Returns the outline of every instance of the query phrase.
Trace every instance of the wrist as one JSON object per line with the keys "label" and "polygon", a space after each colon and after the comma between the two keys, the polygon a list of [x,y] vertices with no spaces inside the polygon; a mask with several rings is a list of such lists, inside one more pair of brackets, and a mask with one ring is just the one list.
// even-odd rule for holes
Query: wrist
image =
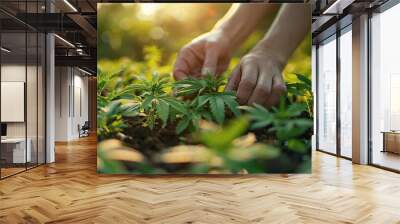
{"label": "wrist", "polygon": [[214,43],[217,43],[219,49],[226,53],[230,55],[231,54],[236,50],[236,46],[233,43],[232,37],[230,33],[226,32],[226,31],[219,28],[215,28],[217,29],[213,29],[207,34],[209,34],[209,38],[208,41],[210,41]]}
{"label": "wrist", "polygon": [[271,46],[261,43],[258,44],[249,52],[258,55],[263,55],[264,58],[268,58],[268,61],[270,61],[274,62],[274,64],[278,65],[278,66],[282,71],[285,66],[288,60],[288,58],[285,53]]}
{"label": "wrist", "polygon": [[221,38],[225,38],[227,42],[232,50],[233,51],[237,49],[247,37],[241,30],[243,30],[240,24],[232,25],[234,24],[228,23],[224,23],[222,24],[217,24],[212,30],[212,32],[215,32],[219,34]]}

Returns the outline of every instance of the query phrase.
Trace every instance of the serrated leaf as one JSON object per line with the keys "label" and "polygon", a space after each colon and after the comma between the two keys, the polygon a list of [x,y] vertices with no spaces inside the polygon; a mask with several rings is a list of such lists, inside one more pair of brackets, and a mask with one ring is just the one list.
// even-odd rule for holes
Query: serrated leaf
{"label": "serrated leaf", "polygon": [[179,121],[176,127],[176,132],[177,134],[181,134],[188,126],[190,122],[190,119],[187,117],[185,117],[185,118]]}
{"label": "serrated leaf", "polygon": [[175,123],[176,119],[176,114],[177,116],[176,110],[170,110],[169,114],[169,118],[171,123]]}
{"label": "serrated leaf", "polygon": [[208,75],[200,79],[197,79],[190,77],[186,79],[175,82],[174,87],[177,96],[199,95],[213,93],[218,91],[219,87],[223,85],[224,84],[223,79],[224,81],[223,77],[217,77],[214,75]]}
{"label": "serrated leaf", "polygon": [[222,96],[224,100],[224,102],[227,106],[235,115],[236,116],[240,116],[240,111],[238,107],[239,107],[239,105],[235,99],[235,97],[229,95],[225,95],[223,96]]}
{"label": "serrated leaf", "polygon": [[201,117],[199,114],[193,114],[192,118],[191,122],[192,120],[192,124],[196,131],[199,127],[199,125]]}
{"label": "serrated leaf", "polygon": [[240,108],[246,111],[250,114],[250,118],[255,121],[259,121],[270,120],[274,118],[273,114],[264,107],[260,105],[256,104],[252,105],[254,106],[240,106]]}
{"label": "serrated leaf", "polygon": [[254,122],[251,126],[251,129],[256,129],[263,128],[271,124],[272,122],[272,120],[266,119],[264,120],[262,120]]}
{"label": "serrated leaf", "polygon": [[212,121],[213,119],[212,120],[212,116],[208,111],[204,111],[202,114],[203,117],[208,121]]}
{"label": "serrated leaf", "polygon": [[297,103],[292,103],[294,104],[289,105],[287,109],[287,115],[290,117],[294,117],[299,115],[307,109],[306,105]]}
{"label": "serrated leaf", "polygon": [[293,123],[298,126],[305,127],[309,128],[313,126],[313,121],[310,119],[306,119],[301,118],[293,120],[292,121]]}
{"label": "serrated leaf", "polygon": [[186,79],[178,81],[174,83],[174,87],[176,91],[176,95],[179,96],[183,96],[195,94],[198,94],[199,92],[203,87],[204,83],[199,79],[195,79],[190,77]]}
{"label": "serrated leaf", "polygon": [[203,95],[199,96],[195,99],[197,99],[197,108],[199,108],[205,105],[209,100],[209,96],[207,95]]}
{"label": "serrated leaf", "polygon": [[121,102],[119,101],[114,101],[110,102],[107,106],[107,107],[104,108],[104,110],[106,113],[106,114],[110,116],[111,115],[117,114],[118,112],[119,106],[120,108]]}
{"label": "serrated leaf", "polygon": [[158,116],[159,116],[163,123],[163,127],[165,127],[167,123],[169,115],[169,104],[165,101],[163,99],[159,99],[157,104],[156,107]]}
{"label": "serrated leaf", "polygon": [[123,110],[121,114],[126,117],[132,117],[137,116],[137,115],[139,112],[140,108],[140,104],[136,103],[132,103],[128,104],[123,104],[122,106],[122,110]]}
{"label": "serrated leaf", "polygon": [[142,103],[142,108],[146,110],[149,108],[151,103],[154,98],[151,96],[149,95],[145,97]]}
{"label": "serrated leaf", "polygon": [[211,112],[214,118],[217,123],[222,124],[224,121],[225,115],[224,106],[224,102],[222,99],[222,98],[215,96],[209,98]]}
{"label": "serrated leaf", "polygon": [[186,107],[184,103],[178,101],[178,100],[171,98],[165,98],[164,100],[168,103],[169,103],[170,106],[177,111],[183,114],[186,114],[187,112],[187,111]]}

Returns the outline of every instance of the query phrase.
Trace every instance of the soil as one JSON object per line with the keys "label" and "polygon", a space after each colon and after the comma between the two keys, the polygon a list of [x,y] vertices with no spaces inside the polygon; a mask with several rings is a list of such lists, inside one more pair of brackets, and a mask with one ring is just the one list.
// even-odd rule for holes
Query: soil
{"label": "soil", "polygon": [[[125,129],[125,135],[129,136],[123,140],[131,147],[141,152],[147,159],[150,166],[160,168],[170,173],[175,173],[182,172],[182,170],[187,170],[192,164],[162,164],[154,158],[167,148],[182,144],[197,144],[188,134],[183,134],[177,135],[175,131],[176,127],[175,125],[170,124],[164,128],[158,125],[151,130],[149,127],[144,127],[142,120],[128,123],[129,128]],[[293,152],[284,152],[286,154],[275,160],[271,161],[266,165],[271,173],[290,172],[303,160],[301,156]],[[260,129],[252,131],[256,136],[258,142],[269,144],[274,144],[276,141],[273,136],[267,133],[265,129]],[[136,170],[135,164],[126,164],[127,170]]]}
{"label": "soil", "polygon": [[126,130],[126,135],[130,137],[126,141],[129,145],[141,152],[148,158],[156,153],[161,151],[166,148],[179,144],[179,138],[175,132],[175,127],[168,126],[164,128],[156,127],[152,130],[139,124],[135,124],[137,125],[132,126]]}
{"label": "soil", "polygon": [[[176,128],[175,125],[169,125],[163,128],[157,125],[152,131],[150,128],[142,126],[142,123],[138,122],[139,123],[128,125],[131,127],[125,130],[125,134],[130,137],[124,140],[133,148],[141,152],[144,156],[150,160],[156,154],[170,147],[178,145],[182,143],[191,144],[197,144],[190,137],[183,134],[177,135],[175,131]],[[254,132],[258,141],[266,143],[268,142],[270,143],[273,139],[263,130],[258,130]]]}

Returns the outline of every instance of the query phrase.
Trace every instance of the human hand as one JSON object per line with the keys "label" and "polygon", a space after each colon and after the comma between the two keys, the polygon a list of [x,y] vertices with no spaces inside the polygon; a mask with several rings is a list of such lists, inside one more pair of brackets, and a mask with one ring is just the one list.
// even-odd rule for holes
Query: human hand
{"label": "human hand", "polygon": [[270,107],[279,103],[280,96],[286,92],[286,86],[283,80],[282,72],[284,65],[279,58],[279,54],[269,51],[268,49],[255,47],[255,48],[242,58],[240,62],[234,70],[229,79],[226,89],[236,91],[238,102],[243,105],[245,104],[250,105],[256,103],[268,107]]}
{"label": "human hand", "polygon": [[186,78],[189,76],[200,77],[201,75],[212,74],[218,75],[224,72],[227,68],[230,62],[232,49],[229,38],[222,31],[214,30],[198,37],[182,48],[178,55],[174,68],[173,75],[176,80],[180,80]]}

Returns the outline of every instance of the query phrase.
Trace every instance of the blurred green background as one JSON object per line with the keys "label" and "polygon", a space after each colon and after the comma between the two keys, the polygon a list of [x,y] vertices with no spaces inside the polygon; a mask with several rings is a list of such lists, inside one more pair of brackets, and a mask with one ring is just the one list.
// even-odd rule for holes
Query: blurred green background
{"label": "blurred green background", "polygon": [[[199,35],[210,30],[215,24],[228,10],[231,4],[221,3],[118,3],[100,3],[98,7],[98,67],[105,72],[115,72],[124,67],[130,69],[133,74],[139,73],[144,69],[153,69],[161,73],[171,73],[177,52],[188,42]],[[291,73],[311,74],[311,33],[305,39],[292,56],[284,71],[286,79],[291,79]],[[265,34],[275,15],[268,15],[260,22],[257,29],[236,52],[227,73],[232,70],[242,56],[254,46]]]}

